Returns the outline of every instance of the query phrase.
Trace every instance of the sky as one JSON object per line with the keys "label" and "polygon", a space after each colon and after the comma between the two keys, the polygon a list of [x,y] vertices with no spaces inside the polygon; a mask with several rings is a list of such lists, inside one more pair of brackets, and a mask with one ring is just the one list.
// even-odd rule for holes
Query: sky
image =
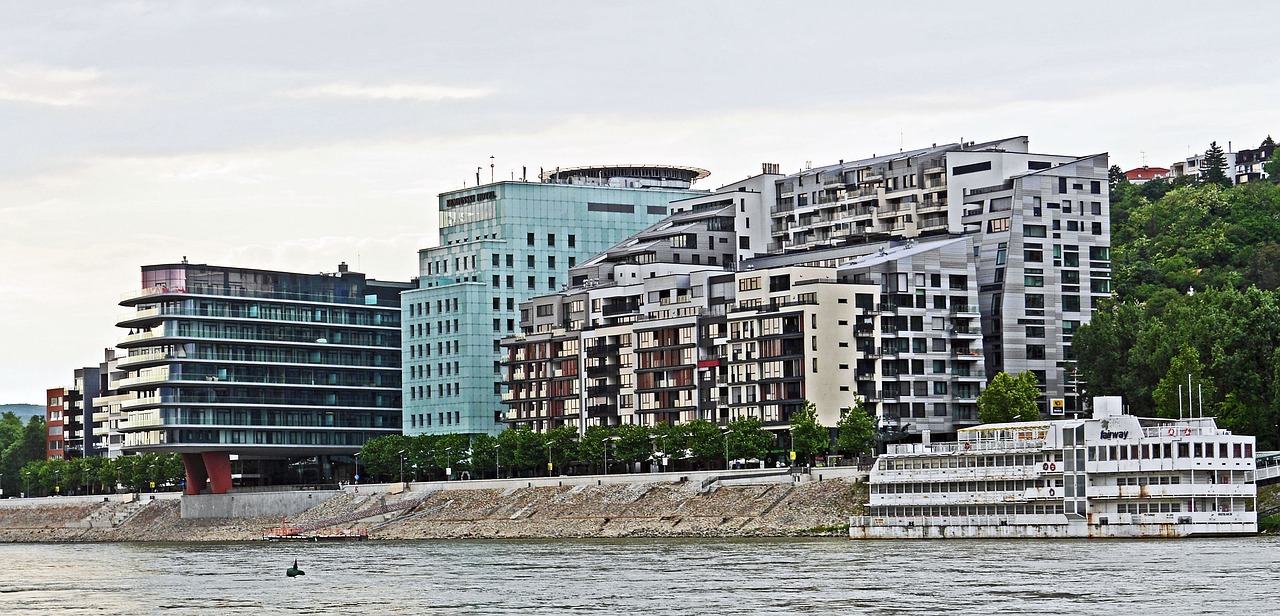
{"label": "sky", "polygon": [[294,2],[0,1],[0,261],[0,403],[41,403],[46,388],[70,385],[74,368],[97,364],[119,338],[120,295],[140,286],[140,265],[181,261],[303,272],[335,272],[339,261],[378,279],[406,280],[417,274],[416,250],[435,244],[437,194],[490,178],[509,179],[546,167],[638,163],[689,165],[712,171],[697,187],[711,189],[757,173],[762,162],[779,163],[783,172],[939,143],[1028,135],[1035,152],[1082,155],[1106,152],[1119,166],[1167,165],[1216,141],[1239,150],[1280,131],[1280,77],[1271,60],[1280,2],[1243,2],[1226,9],[1201,2],[757,2],[744,0],[695,2]]}

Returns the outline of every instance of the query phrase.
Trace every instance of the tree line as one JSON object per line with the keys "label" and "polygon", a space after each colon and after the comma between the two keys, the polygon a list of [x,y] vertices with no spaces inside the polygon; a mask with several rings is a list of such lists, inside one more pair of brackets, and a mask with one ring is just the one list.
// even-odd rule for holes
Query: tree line
{"label": "tree line", "polygon": [[803,409],[792,417],[785,443],[757,418],[740,418],[722,426],[702,419],[674,425],[659,424],[655,426],[623,425],[613,427],[589,426],[581,436],[575,427],[563,426],[543,432],[508,428],[496,436],[455,434],[381,437],[367,442],[358,455],[362,481],[437,480],[466,471],[473,478],[490,477],[546,476],[570,473],[620,473],[646,464],[663,470],[722,469],[728,460],[782,461],[790,465],[790,452],[795,451],[797,462],[810,462],[817,456],[837,451],[852,456],[869,452],[873,445],[873,421],[860,406],[845,411],[834,433],[817,422],[815,405],[806,401]]}
{"label": "tree line", "polygon": [[1271,180],[1233,186],[1212,173],[1198,182],[1184,178],[1133,185],[1112,173],[1112,270],[1114,293],[1074,335],[1073,344],[1087,395],[1122,395],[1134,414],[1170,417],[1193,412],[1218,417],[1221,427],[1258,437],[1260,450],[1280,449],[1280,188],[1273,180],[1280,177],[1279,150],[1266,165]]}

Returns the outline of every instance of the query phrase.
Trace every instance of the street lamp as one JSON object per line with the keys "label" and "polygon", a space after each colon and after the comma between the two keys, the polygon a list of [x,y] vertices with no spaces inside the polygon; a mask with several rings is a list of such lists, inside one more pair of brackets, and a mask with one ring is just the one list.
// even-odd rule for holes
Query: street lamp
{"label": "street lamp", "polygon": [[399,450],[400,462],[400,468],[399,479],[400,483],[404,484],[404,470],[405,450]]}
{"label": "street lamp", "polygon": [[617,441],[621,437],[613,436],[602,438],[602,442],[604,446],[604,472],[603,474],[607,475],[609,470],[608,459],[608,447],[610,441]]}
{"label": "street lamp", "polygon": [[[665,440],[665,435],[661,434],[654,434],[649,437],[653,443],[654,452],[653,456],[657,459],[662,470],[665,471],[667,458]],[[657,451],[657,444],[660,438],[662,445],[662,452]]]}
{"label": "street lamp", "polygon": [[359,468],[359,459],[362,452],[357,452],[354,454],[355,466],[354,480],[357,487],[359,484],[360,477]]}
{"label": "street lamp", "polygon": [[551,454],[551,450],[552,444],[549,439],[546,443],[547,447],[547,459],[548,477],[552,477],[552,470],[553,468]]}
{"label": "street lamp", "polygon": [[494,445],[495,453],[495,479],[500,479],[500,443],[495,441]]}
{"label": "street lamp", "polygon": [[729,468],[729,458],[728,439],[728,435],[733,433],[733,430],[723,430],[722,435],[724,440],[725,454],[725,460],[726,470],[730,469]]}

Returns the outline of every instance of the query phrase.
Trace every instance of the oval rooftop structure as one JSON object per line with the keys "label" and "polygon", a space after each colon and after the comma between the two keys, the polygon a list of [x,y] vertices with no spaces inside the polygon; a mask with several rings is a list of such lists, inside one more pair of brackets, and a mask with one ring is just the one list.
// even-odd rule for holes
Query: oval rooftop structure
{"label": "oval rooftop structure", "polygon": [[711,173],[704,169],[685,166],[632,164],[628,165],[606,165],[559,168],[542,172],[540,180],[545,183],[623,187],[688,188],[698,180],[708,177]]}

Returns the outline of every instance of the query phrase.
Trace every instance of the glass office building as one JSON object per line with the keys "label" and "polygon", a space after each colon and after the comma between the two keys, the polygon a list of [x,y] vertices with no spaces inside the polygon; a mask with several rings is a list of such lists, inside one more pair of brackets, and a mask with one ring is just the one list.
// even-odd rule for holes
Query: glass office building
{"label": "glass office building", "polygon": [[637,165],[585,167],[544,172],[540,182],[506,181],[440,194],[440,246],[420,250],[417,288],[402,294],[403,346],[403,426],[406,434],[497,433],[504,428],[502,353],[498,341],[519,329],[519,303],[559,290],[568,284],[568,269],[669,215],[669,202],[707,193],[691,189],[693,182],[709,175],[705,170],[687,167]]}
{"label": "glass office building", "polygon": [[334,274],[303,274],[184,263],[143,266],[141,290],[127,294],[120,304],[133,309],[116,324],[129,331],[117,345],[124,353],[116,365],[125,377],[111,385],[117,392],[129,395],[118,402],[123,418],[120,424],[125,452],[167,451],[183,454],[189,494],[199,493],[208,481],[214,493],[224,493],[232,484],[231,458],[235,457],[243,483],[268,484],[351,479],[355,452],[371,438],[400,433],[400,295],[410,284],[372,280],[341,265]]}

